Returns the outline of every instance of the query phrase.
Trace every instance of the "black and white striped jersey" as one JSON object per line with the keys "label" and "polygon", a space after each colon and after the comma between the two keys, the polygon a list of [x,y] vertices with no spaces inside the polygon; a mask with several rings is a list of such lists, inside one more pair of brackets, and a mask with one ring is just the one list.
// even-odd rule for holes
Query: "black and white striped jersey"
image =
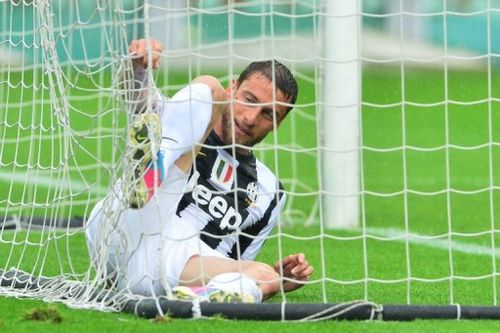
{"label": "black and white striped jersey", "polygon": [[256,256],[270,232],[277,222],[286,200],[282,185],[271,171],[252,154],[246,155],[236,154],[236,158],[232,156],[232,150],[220,148],[223,144],[213,130],[197,157],[194,164],[190,180],[192,191],[185,193],[178,206],[177,214],[184,221],[195,224],[201,233],[200,237],[207,245],[228,257],[235,259],[253,260]]}

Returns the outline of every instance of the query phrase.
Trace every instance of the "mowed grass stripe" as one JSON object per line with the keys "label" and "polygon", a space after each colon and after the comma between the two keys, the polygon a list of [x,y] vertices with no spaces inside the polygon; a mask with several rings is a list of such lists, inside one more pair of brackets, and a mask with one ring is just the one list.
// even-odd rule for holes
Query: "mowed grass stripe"
{"label": "mowed grass stripe", "polygon": [[[449,240],[447,235],[426,235],[412,232],[406,233],[405,229],[393,228],[367,228],[367,237],[378,236],[377,239],[385,239],[388,241],[409,242],[410,243],[447,251],[451,249],[454,252],[458,252],[466,254],[485,256],[500,258],[500,248],[471,243],[461,242],[452,239],[456,237],[452,233]],[[471,239],[476,236],[465,236]],[[488,234],[489,230],[484,233]]]}
{"label": "mowed grass stripe", "polygon": [[1,187],[5,188],[12,183],[27,184],[31,187],[36,188],[50,188],[66,190],[71,190],[75,192],[89,191],[96,195],[100,195],[102,196],[107,194],[109,190],[108,188],[102,186],[98,186],[72,179],[59,179],[57,173],[50,175],[44,174],[44,172],[40,172],[34,171],[28,172],[16,170],[0,169],[0,184],[7,183],[5,186],[0,185]]}

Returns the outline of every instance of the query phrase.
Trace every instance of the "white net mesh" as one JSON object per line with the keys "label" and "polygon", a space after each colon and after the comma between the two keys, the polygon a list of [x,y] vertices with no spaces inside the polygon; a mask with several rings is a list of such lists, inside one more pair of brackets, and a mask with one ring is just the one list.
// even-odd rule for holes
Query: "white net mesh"
{"label": "white net mesh", "polygon": [[[102,278],[115,269],[108,266],[109,244],[103,240],[92,263],[85,237],[91,210],[107,195],[120,200],[103,204],[108,223],[99,231],[103,235],[113,232],[127,208],[128,197],[121,197],[122,190],[133,185],[133,172],[128,151],[130,125],[137,119],[127,104],[134,95],[132,82],[124,80],[123,71],[132,69],[128,49],[130,40],[153,36],[165,44],[160,70],[148,72],[148,110],[151,114],[156,87],[168,97],[202,74],[214,75],[226,87],[250,61],[274,58],[286,64],[298,79],[300,91],[296,106],[279,128],[253,149],[254,153],[283,183],[288,200],[277,225],[267,238],[258,260],[270,263],[291,253],[304,252],[316,269],[307,286],[292,294],[279,293],[274,302],[340,302],[358,299],[385,303],[476,304],[497,305],[497,211],[498,177],[494,171],[498,155],[496,59],[495,28],[500,21],[497,1],[449,1],[426,3],[361,1],[358,15],[364,31],[358,36],[361,53],[359,58],[349,60],[362,68],[362,92],[360,104],[361,147],[343,147],[339,153],[360,149],[361,171],[359,228],[328,230],[329,217],[319,212],[327,197],[343,196],[321,185],[329,170],[320,164],[322,154],[331,150],[321,141],[322,124],[317,122],[319,111],[333,105],[324,105],[323,68],[338,61],[323,51],[330,32],[322,30],[326,19],[346,17],[326,15],[326,1],[124,1],[24,1],[0,1],[0,267],[4,282],[0,294],[30,296],[95,308],[118,309],[117,303],[132,292]],[[6,278],[10,269],[25,271],[35,277],[58,277],[41,288],[14,288],[14,280]],[[112,300],[95,297],[96,289],[103,296],[108,289],[120,295]]]}

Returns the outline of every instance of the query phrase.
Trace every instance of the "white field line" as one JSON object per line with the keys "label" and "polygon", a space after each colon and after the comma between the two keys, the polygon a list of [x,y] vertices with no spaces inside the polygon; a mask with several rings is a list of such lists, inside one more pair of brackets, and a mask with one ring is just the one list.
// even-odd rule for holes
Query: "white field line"
{"label": "white field line", "polygon": [[57,179],[57,176],[52,177],[43,174],[35,175],[34,172],[18,172],[12,173],[12,170],[8,171],[0,169],[0,181],[6,181],[12,183],[28,183],[32,187],[53,188],[57,188],[66,190],[70,190],[75,193],[80,192],[89,191],[98,195],[105,195],[108,191],[107,187],[97,186],[92,186],[91,184],[87,184],[81,181],[72,181],[70,182],[66,179]]}
{"label": "white field line", "polygon": [[423,235],[416,233],[409,233],[407,236],[405,230],[396,228],[367,228],[366,230],[369,235],[377,236],[378,239],[383,238],[387,238],[388,240],[401,242],[405,243],[407,241],[410,243],[421,245],[427,247],[445,250],[449,250],[450,246],[453,252],[482,256],[495,256],[496,258],[500,258],[500,248],[496,247],[494,248],[482,245],[467,243],[458,241],[439,238],[439,239],[434,236]]}

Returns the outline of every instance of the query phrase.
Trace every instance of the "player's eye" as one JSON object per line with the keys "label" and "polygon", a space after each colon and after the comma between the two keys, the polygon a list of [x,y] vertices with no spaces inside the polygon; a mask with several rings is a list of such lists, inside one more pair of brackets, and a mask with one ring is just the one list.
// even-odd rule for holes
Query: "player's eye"
{"label": "player's eye", "polygon": [[256,103],[255,99],[252,97],[247,95],[246,97],[245,95],[245,99],[244,97],[246,103],[252,104]]}
{"label": "player's eye", "polygon": [[263,114],[264,118],[271,120],[273,119],[273,111],[270,109],[263,109],[262,112],[262,116]]}

